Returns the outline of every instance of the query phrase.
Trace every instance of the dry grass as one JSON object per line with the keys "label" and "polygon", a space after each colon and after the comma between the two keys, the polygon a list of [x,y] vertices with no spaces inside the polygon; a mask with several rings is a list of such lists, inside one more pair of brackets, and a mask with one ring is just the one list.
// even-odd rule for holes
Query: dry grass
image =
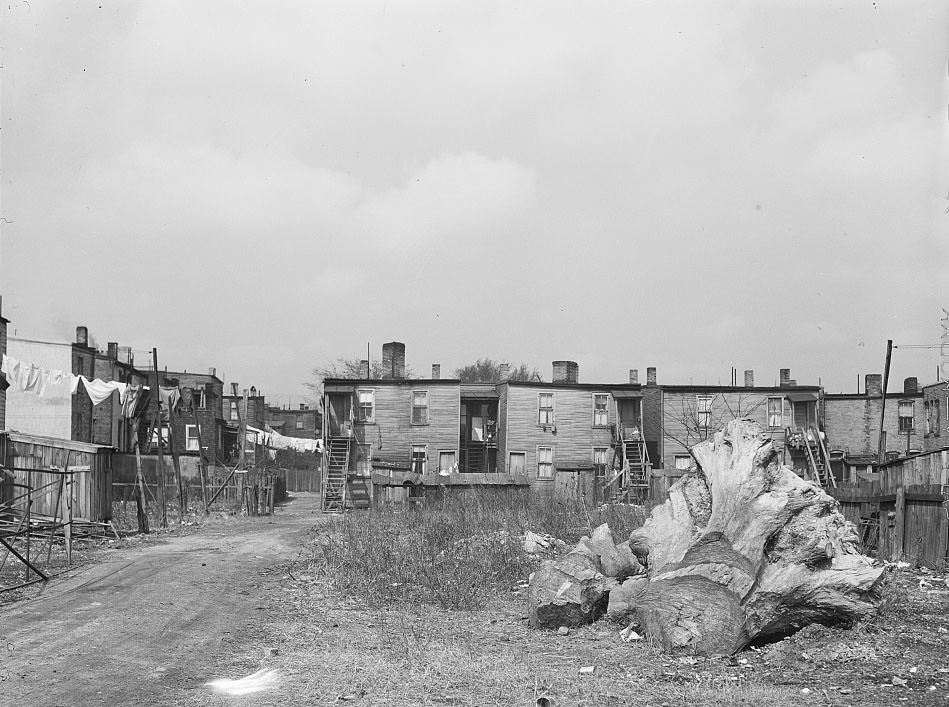
{"label": "dry grass", "polygon": [[342,516],[331,521],[323,538],[313,547],[308,570],[328,577],[337,591],[375,606],[398,601],[430,604],[449,609],[471,609],[483,606],[490,597],[507,590],[525,578],[537,563],[526,555],[520,545],[525,530],[559,537],[571,544],[603,522],[608,522],[619,540],[624,538],[643,521],[643,510],[637,507],[621,506],[592,509],[573,499],[522,494],[492,494],[469,492],[415,507],[399,508],[391,506]]}

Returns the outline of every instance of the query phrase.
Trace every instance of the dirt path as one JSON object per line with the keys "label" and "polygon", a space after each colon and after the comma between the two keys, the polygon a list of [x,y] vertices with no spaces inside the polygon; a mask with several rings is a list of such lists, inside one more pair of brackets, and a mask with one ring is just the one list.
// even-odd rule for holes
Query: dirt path
{"label": "dirt path", "polygon": [[0,609],[0,702],[1,706],[170,705],[193,701],[203,682],[220,677],[239,677],[266,666],[266,648],[279,642],[268,634],[267,614],[275,608],[270,595],[281,583],[268,581],[298,554],[304,535],[321,518],[316,495],[298,495],[271,518],[250,519],[222,527],[208,527],[193,535],[163,539],[144,549],[120,549],[69,579],[52,581],[40,596]]}

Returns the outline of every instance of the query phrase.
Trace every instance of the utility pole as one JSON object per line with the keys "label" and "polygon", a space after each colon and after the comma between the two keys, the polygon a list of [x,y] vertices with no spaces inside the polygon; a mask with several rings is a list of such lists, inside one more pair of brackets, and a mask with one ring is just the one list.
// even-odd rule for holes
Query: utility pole
{"label": "utility pole", "polygon": [[152,409],[155,430],[157,435],[157,462],[159,501],[161,508],[161,514],[160,527],[167,528],[167,512],[165,496],[165,472],[163,452],[163,443],[160,396],[159,373],[157,355],[157,348],[153,348],[152,353],[154,376],[152,395],[153,400]]}
{"label": "utility pole", "polygon": [[885,419],[885,413],[886,397],[890,367],[893,341],[888,339],[887,346],[882,391],[880,421],[880,426],[878,444],[878,464],[882,464],[884,460],[885,448],[885,429],[884,425]]}

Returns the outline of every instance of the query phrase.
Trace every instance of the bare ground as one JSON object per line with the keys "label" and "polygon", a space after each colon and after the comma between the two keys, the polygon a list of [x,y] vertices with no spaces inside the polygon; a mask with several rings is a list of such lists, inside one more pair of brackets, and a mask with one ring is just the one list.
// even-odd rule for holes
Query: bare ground
{"label": "bare ground", "polygon": [[[146,542],[146,548],[108,551],[93,565],[66,579],[59,578],[36,596],[0,609],[0,705],[386,705],[531,705],[545,695],[558,705],[862,705],[943,705],[949,702],[949,592],[943,576],[908,570],[889,572],[888,601],[880,618],[872,625],[846,631],[813,626],[782,642],[727,659],[668,658],[646,643],[622,643],[617,625],[603,622],[565,634],[527,631],[522,594],[511,592],[482,611],[450,612],[404,604],[370,609],[336,594],[309,559],[310,528],[319,523],[315,497],[297,497],[271,519],[249,519],[208,526],[195,535]],[[221,697],[203,684],[218,677],[240,678],[264,667],[279,670],[280,680],[273,689],[244,697]]]}

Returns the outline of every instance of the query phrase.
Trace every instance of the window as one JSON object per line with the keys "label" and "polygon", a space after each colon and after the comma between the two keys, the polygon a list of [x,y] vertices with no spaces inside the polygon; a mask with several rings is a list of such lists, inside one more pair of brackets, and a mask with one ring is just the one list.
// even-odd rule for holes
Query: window
{"label": "window", "polygon": [[426,425],[429,423],[428,410],[428,391],[413,391],[412,398],[412,402],[411,423],[415,425]]}
{"label": "window", "polygon": [[[162,426],[161,431],[162,448],[167,450],[169,441],[169,428]],[[149,446],[156,449],[158,445],[158,430],[153,428]]]}
{"label": "window", "polygon": [[525,452],[509,452],[508,463],[508,473],[523,475],[526,473],[526,458],[527,456]]}
{"label": "window", "polygon": [[427,445],[412,445],[411,452],[411,463],[413,473],[423,474],[427,473]]}
{"label": "window", "polygon": [[682,471],[686,471],[690,469],[692,464],[691,456],[687,455],[674,455],[674,466],[676,470]]}
{"label": "window", "polygon": [[440,473],[446,473],[444,474],[457,472],[456,459],[456,455],[455,451],[439,451],[438,460]]}
{"label": "window", "polygon": [[608,427],[608,406],[609,394],[600,394],[594,393],[592,397],[593,399],[593,427]]}
{"label": "window", "polygon": [[358,403],[357,410],[357,421],[364,422],[373,422],[374,418],[374,390],[359,390],[357,393],[357,399]]}
{"label": "window", "polygon": [[783,427],[783,397],[769,397],[767,403],[768,426],[774,428]]}
{"label": "window", "polygon": [[232,421],[239,421],[240,417],[239,414],[238,403],[235,401],[230,401],[229,410],[229,419]]}
{"label": "window", "polygon": [[699,428],[706,431],[711,425],[711,414],[712,396],[708,395],[696,395],[697,424]]}
{"label": "window", "polygon": [[933,408],[932,401],[927,401],[924,403],[925,413],[925,434],[929,435],[934,432],[933,417]]}
{"label": "window", "polygon": [[609,463],[609,447],[592,447],[592,463],[598,467],[606,467]]}
{"label": "window", "polygon": [[304,428],[304,422],[303,418],[299,416],[295,418],[295,429],[299,430],[303,430]]}
{"label": "window", "polygon": [[185,427],[185,451],[200,451],[200,444],[197,429],[197,425],[187,424]]}
{"label": "window", "polygon": [[537,476],[541,479],[551,479],[553,476],[553,447],[537,447]]}
{"label": "window", "polygon": [[914,427],[913,421],[914,413],[914,401],[900,401],[898,405],[898,410],[899,432],[912,432]]}
{"label": "window", "polygon": [[538,393],[538,425],[552,425],[554,421],[554,393]]}

